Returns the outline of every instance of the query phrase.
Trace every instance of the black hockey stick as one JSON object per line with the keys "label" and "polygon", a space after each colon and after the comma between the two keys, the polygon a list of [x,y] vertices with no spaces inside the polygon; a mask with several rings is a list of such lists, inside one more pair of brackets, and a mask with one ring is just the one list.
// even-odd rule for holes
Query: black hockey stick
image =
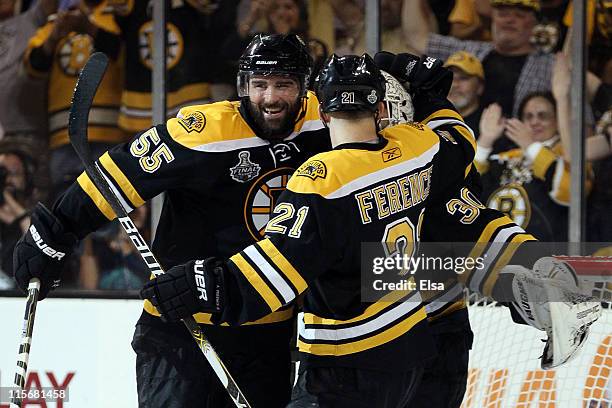
{"label": "black hockey stick", "polygon": [[17,408],[22,406],[22,403],[28,363],[32,338],[37,303],[40,287],[40,280],[37,278],[32,278],[29,283],[28,288],[28,293],[20,343],[16,369],[14,381],[15,389],[11,391],[11,399],[10,408]]}
{"label": "black hockey stick", "polygon": [[[108,58],[102,53],[97,52],[91,55],[79,76],[75,89],[70,110],[68,130],[71,143],[83,163],[86,173],[116,214],[121,225],[147,265],[151,273],[157,276],[164,272],[148,245],[139,232],[110,186],[93,158],[89,147],[87,133],[89,112],[98,86],[101,81],[108,64]],[[193,317],[183,319],[184,323],[237,407],[242,408],[250,406],[227,369]]]}

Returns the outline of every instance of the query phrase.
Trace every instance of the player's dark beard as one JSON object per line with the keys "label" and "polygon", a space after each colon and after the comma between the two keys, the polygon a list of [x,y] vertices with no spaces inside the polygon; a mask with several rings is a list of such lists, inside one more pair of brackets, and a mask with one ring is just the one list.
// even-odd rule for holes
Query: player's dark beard
{"label": "player's dark beard", "polygon": [[[293,131],[298,113],[301,107],[301,99],[297,99],[292,105],[282,101],[272,105],[257,105],[252,102],[248,104],[250,116],[254,120],[261,133],[257,136],[269,140],[277,140],[285,138]],[[278,121],[266,121],[262,111],[265,107],[272,109],[280,107],[285,108],[286,114],[283,118]]]}

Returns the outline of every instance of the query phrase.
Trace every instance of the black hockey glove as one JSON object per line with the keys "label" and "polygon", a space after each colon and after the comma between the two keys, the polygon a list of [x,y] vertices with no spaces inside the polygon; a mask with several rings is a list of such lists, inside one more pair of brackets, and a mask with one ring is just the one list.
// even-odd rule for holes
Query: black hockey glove
{"label": "black hockey glove", "polygon": [[396,55],[385,51],[376,53],[374,60],[379,68],[387,72],[402,82],[408,82],[410,86],[409,90],[412,95],[431,93],[446,98],[452,84],[452,80],[453,76],[452,72],[443,66],[443,61],[435,58],[424,55],[420,57],[407,53],[401,53]]}
{"label": "black hockey glove", "polygon": [[150,300],[160,313],[165,322],[175,322],[199,312],[216,313],[221,312],[224,298],[223,293],[223,277],[225,265],[219,258],[209,258],[205,260],[197,260],[173,267],[164,274],[156,277],[146,283],[140,293],[141,298]]}
{"label": "black hockey glove", "polygon": [[38,203],[31,214],[31,224],[27,231],[17,243],[13,253],[13,262],[14,276],[18,286],[26,293],[29,281],[33,276],[41,280],[41,286],[38,300],[44,299],[52,288],[59,286],[61,272],[67,259],[73,251],[77,242],[76,236],[66,231],[60,220],[42,204]]}

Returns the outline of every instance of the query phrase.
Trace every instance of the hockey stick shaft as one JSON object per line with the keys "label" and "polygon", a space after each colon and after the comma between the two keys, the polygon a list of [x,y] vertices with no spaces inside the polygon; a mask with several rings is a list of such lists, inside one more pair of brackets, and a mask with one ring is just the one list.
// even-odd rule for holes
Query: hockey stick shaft
{"label": "hockey stick shaft", "polygon": [[[80,74],[73,96],[69,119],[69,134],[71,143],[83,163],[86,173],[116,214],[121,225],[145,262],[151,273],[156,276],[165,273],[146,242],[132,221],[118,198],[112,190],[93,158],[89,147],[87,137],[88,115],[98,86],[101,81],[108,63],[107,57],[101,53],[93,53]],[[184,323],[233,401],[238,408],[250,407],[243,394],[216,352],[193,317],[183,319]]]}
{"label": "hockey stick shaft", "polygon": [[15,389],[11,399],[10,408],[22,407],[22,400],[21,396],[24,389],[33,331],[37,303],[40,287],[40,280],[37,278],[32,278],[29,283],[28,288],[28,293],[21,337],[14,381]]}

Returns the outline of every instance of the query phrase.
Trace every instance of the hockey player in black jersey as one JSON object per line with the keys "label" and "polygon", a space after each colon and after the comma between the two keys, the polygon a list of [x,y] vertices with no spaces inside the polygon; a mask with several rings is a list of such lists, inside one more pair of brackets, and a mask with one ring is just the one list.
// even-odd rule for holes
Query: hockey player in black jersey
{"label": "hockey player in black jersey", "polygon": [[393,246],[396,238],[415,243],[428,204],[463,182],[464,175],[453,168],[465,168],[473,159],[473,138],[466,132],[450,128],[459,145],[451,144],[425,126],[414,124],[387,128],[378,135],[376,121],[384,91],[384,79],[369,56],[333,57],[320,75],[318,92],[322,119],[329,127],[334,151],[314,156],[295,172],[275,209],[276,216],[266,226],[267,238],[224,261],[215,257],[176,267],[145,285],[142,295],[153,301],[166,319],[173,321],[197,311],[215,312],[216,321],[237,324],[263,316],[293,302],[304,291],[303,309],[298,318],[298,348],[300,352],[300,371],[291,406],[352,407],[401,407],[408,403],[419,381],[423,362],[435,354],[418,290],[397,291],[386,294],[374,302],[362,302],[360,296],[360,242],[381,241]]}
{"label": "hockey player in black jersey", "polygon": [[[468,360],[473,336],[469,323],[463,287],[468,286],[471,291],[493,297],[499,297],[504,285],[500,283],[500,273],[510,263],[518,258],[530,266],[541,255],[541,251],[535,251],[526,243],[535,241],[534,237],[527,233],[499,211],[487,208],[478,201],[480,186],[479,175],[471,162],[466,169],[456,168],[457,172],[465,170],[466,179],[461,187],[450,191],[443,200],[428,207],[421,230],[421,240],[425,242],[460,242],[461,251],[449,254],[456,256],[481,256],[489,260],[484,268],[463,281],[451,279],[445,290],[424,294],[428,318],[438,351],[438,355],[426,363],[423,379],[417,390],[410,406],[421,406],[451,408],[460,406],[466,389],[468,370]],[[409,78],[415,76],[414,70],[435,70],[441,66],[441,62],[425,56],[421,58],[408,54],[396,55],[382,51],[375,56],[376,63],[406,84],[410,94],[396,85],[396,111],[403,106],[415,104],[413,118],[443,135],[450,125],[460,131],[470,130],[446,98],[449,88],[449,84],[443,73],[429,76],[429,80],[419,84]],[[583,340],[573,342],[574,338],[567,338],[568,348],[554,356],[549,355],[544,358],[543,365],[556,365],[573,355]],[[469,242],[476,243],[470,254],[465,253]],[[404,116],[400,123],[407,121]],[[527,277],[531,274],[523,270]]]}
{"label": "hockey player in black jersey", "polygon": [[[145,285],[141,296],[151,300],[168,321],[176,321],[197,311],[212,312],[215,322],[233,325],[258,318],[289,304],[304,292],[303,310],[298,319],[298,346],[300,353],[300,371],[290,407],[388,407],[421,406],[411,400],[419,381],[423,363],[433,354],[419,293],[409,290],[389,292],[374,302],[362,302],[360,296],[360,243],[366,241],[379,241],[392,247],[397,243],[393,238],[411,242],[418,241],[421,228],[429,230],[434,239],[441,241],[445,232],[477,238],[490,233],[516,244],[533,239],[499,212],[483,208],[465,187],[465,169],[473,156],[473,139],[463,130],[452,129],[439,134],[417,124],[389,128],[377,135],[374,117],[379,108],[382,79],[376,80],[377,70],[367,56],[333,57],[321,75],[319,93],[323,121],[329,124],[334,151],[316,155],[297,170],[275,208],[276,215],[266,226],[267,238],[246,248],[226,261],[216,258],[190,262],[176,267]],[[567,318],[582,329],[596,318],[596,307],[570,307],[556,315],[539,304],[530,309],[520,302],[514,302],[518,313],[536,327],[547,330],[550,337],[553,317],[562,322]],[[487,294],[509,287],[498,288],[499,272],[518,245],[509,249],[485,249],[493,261],[481,269],[469,271],[461,283]],[[523,289],[533,293],[542,290],[543,285],[519,267],[505,273],[516,300]],[[572,328],[567,336],[556,338],[564,341],[562,356],[557,355],[557,364],[573,353],[582,339]],[[421,180],[422,186],[413,188],[407,180]],[[553,351],[544,353],[553,361]]]}
{"label": "hockey player in black jersey", "polygon": [[[239,85],[240,101],[193,106],[181,109],[177,117],[154,127],[104,154],[97,163],[128,211],[162,192],[166,192],[161,217],[152,248],[165,269],[206,254],[228,256],[260,239],[271,212],[293,171],[313,153],[330,150],[329,137],[318,117],[318,102],[315,95],[306,89],[312,64],[308,51],[296,35],[255,36],[240,60]],[[193,340],[182,324],[167,324],[162,322],[155,307],[146,300],[132,343],[137,355],[136,367],[139,403],[140,407],[230,407],[234,406]],[[218,327],[209,325],[211,314],[199,313],[194,316],[226,365],[248,400],[256,408],[284,407],[290,399],[290,345],[293,311],[289,306],[257,319],[247,320],[241,327]],[[23,289],[31,277],[41,279],[41,300],[59,282],[62,265],[78,240],[115,218],[115,214],[84,172],[49,211],[40,205],[33,212],[30,230],[17,245],[14,255],[16,280]],[[36,246],[38,239],[57,251],[53,258]]]}

